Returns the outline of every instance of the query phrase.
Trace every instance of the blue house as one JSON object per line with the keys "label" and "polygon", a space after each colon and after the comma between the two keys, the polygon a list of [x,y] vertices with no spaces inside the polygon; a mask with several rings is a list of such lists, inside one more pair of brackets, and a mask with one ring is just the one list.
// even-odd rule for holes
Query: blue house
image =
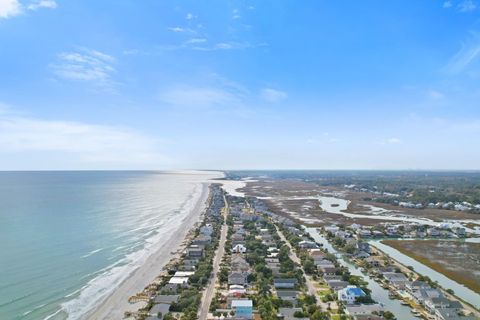
{"label": "blue house", "polygon": [[232,308],[235,312],[235,318],[252,319],[253,319],[253,304],[252,300],[233,300],[231,304]]}

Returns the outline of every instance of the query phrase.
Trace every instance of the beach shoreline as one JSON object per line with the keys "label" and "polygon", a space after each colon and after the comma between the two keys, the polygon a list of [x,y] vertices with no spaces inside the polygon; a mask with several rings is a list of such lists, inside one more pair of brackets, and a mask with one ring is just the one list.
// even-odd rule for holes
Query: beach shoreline
{"label": "beach shoreline", "polygon": [[177,230],[172,230],[171,235],[156,252],[152,253],[142,265],[137,269],[123,282],[103,301],[96,307],[81,318],[84,319],[123,319],[125,311],[135,311],[142,307],[143,302],[132,304],[128,302],[128,298],[143,290],[147,286],[153,282],[161,274],[163,269],[175,255],[171,252],[177,252],[182,246],[186,237],[195,224],[199,222],[206,208],[206,204],[209,194],[209,186],[215,181],[202,182],[202,191],[193,208],[185,217]]}

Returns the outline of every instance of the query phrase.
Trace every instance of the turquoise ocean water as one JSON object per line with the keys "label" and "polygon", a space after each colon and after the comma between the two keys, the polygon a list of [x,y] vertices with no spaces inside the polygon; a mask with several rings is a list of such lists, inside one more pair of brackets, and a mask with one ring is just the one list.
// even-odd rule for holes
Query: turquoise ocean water
{"label": "turquoise ocean water", "polygon": [[0,319],[78,319],[105,297],[136,268],[141,260],[151,252],[152,246],[173,231],[180,218],[186,215],[200,196],[203,182],[214,177],[211,173],[198,174],[157,172],[113,172],[0,172]]}

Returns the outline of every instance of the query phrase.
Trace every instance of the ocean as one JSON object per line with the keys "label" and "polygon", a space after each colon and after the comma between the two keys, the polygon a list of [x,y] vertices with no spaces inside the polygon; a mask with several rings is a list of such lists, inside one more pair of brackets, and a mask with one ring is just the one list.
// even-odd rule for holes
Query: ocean
{"label": "ocean", "polygon": [[220,177],[218,172],[188,172],[182,173],[166,172],[112,171],[72,171],[68,172],[0,172],[0,319],[78,319],[94,308],[137,268],[150,255],[154,252],[157,244],[172,234],[200,199],[204,183],[213,178]]}

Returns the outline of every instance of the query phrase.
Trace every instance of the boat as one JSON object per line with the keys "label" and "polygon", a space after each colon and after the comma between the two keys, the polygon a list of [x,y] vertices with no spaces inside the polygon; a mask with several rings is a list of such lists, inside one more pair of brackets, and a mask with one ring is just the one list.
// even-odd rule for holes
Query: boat
{"label": "boat", "polygon": [[419,317],[421,317],[422,316],[420,312],[414,309],[412,309],[411,312],[414,316]]}
{"label": "boat", "polygon": [[403,305],[409,305],[409,303],[407,301],[403,300],[402,300],[399,302]]}
{"label": "boat", "polygon": [[388,297],[391,299],[395,299],[397,296],[395,293],[391,292],[389,292]]}

